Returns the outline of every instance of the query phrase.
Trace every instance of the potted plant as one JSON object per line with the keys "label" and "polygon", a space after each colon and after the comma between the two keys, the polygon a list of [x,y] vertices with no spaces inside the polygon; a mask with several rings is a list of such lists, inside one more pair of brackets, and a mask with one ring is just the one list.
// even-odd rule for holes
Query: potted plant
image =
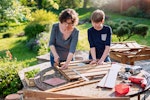
{"label": "potted plant", "polygon": [[28,86],[35,86],[34,80],[34,76],[41,70],[39,69],[33,69],[33,70],[26,72],[25,73],[25,80]]}

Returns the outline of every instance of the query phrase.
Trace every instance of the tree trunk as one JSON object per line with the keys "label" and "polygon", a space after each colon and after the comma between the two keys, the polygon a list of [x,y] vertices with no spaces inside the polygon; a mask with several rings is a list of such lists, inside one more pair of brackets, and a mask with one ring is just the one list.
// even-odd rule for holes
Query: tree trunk
{"label": "tree trunk", "polygon": [[42,0],[40,0],[36,1],[38,2],[38,8],[41,9],[42,9]]}
{"label": "tree trunk", "polygon": [[87,6],[87,4],[89,0],[84,0],[83,4],[83,8],[86,8]]}

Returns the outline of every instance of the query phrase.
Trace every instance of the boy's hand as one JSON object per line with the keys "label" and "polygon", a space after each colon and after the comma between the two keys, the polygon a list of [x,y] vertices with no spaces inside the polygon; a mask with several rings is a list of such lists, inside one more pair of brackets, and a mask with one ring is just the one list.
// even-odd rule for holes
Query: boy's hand
{"label": "boy's hand", "polygon": [[104,61],[99,60],[97,63],[97,65],[103,65],[104,63]]}
{"label": "boy's hand", "polygon": [[93,60],[89,63],[92,64],[96,64],[98,62],[95,60]]}

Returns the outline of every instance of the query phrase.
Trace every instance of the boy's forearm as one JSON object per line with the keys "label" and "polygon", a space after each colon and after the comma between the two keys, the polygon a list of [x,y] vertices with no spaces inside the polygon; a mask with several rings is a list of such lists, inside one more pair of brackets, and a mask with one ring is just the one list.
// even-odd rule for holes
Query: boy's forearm
{"label": "boy's forearm", "polygon": [[91,48],[90,47],[90,52],[93,60],[96,60],[96,51],[95,47]]}
{"label": "boy's forearm", "polygon": [[110,49],[110,46],[106,46],[103,54],[100,60],[103,62],[106,58],[109,53]]}

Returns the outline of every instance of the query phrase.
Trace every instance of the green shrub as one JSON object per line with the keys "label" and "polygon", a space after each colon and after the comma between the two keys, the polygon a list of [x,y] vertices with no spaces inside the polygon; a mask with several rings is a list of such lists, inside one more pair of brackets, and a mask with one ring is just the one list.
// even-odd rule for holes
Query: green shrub
{"label": "green shrub", "polygon": [[18,71],[27,66],[25,65],[27,64],[19,63],[18,63],[16,59],[12,59],[10,55],[8,55],[4,58],[0,58],[0,65],[1,63],[0,70],[0,96],[5,96],[12,93],[15,93],[19,90],[23,88],[21,87],[23,87],[20,79],[18,75]]}
{"label": "green shrub", "polygon": [[32,23],[28,25],[27,25],[24,30],[25,32],[25,36],[27,36],[28,40],[32,39],[33,37],[35,39],[37,36],[39,34],[45,30],[45,27],[42,25],[38,23]]}
{"label": "green shrub", "polygon": [[25,76],[29,79],[30,78],[34,78],[34,76],[40,71],[39,67],[38,69],[35,69],[28,72],[25,72]]}
{"label": "green shrub", "polygon": [[33,12],[31,16],[32,16],[31,22],[34,23],[39,23],[43,25],[52,24],[52,23],[57,21],[58,19],[57,15],[55,15],[55,14],[51,12],[47,12],[46,10],[35,10],[37,11]]}
{"label": "green shrub", "polygon": [[30,50],[34,51],[35,52],[39,54],[37,55],[41,55],[49,52],[50,50],[48,45],[50,36],[50,34],[46,32],[41,32],[35,39],[33,38],[28,41],[27,41],[26,45],[29,49]]}
{"label": "green shrub", "polygon": [[39,45],[39,48],[38,55],[42,55],[48,53],[50,50],[49,46],[48,46],[50,35],[49,33],[43,32],[42,32],[39,37],[39,41],[38,39],[39,43],[38,41]]}
{"label": "green shrub", "polygon": [[40,46],[39,45],[39,41],[37,39],[33,38],[31,39],[28,41],[27,41],[26,45],[29,49],[30,50],[36,52],[39,50]]}
{"label": "green shrub", "polygon": [[135,26],[134,29],[134,33],[139,35],[143,36],[143,37],[147,35],[148,29],[149,29],[147,25],[141,24],[139,24]]}

